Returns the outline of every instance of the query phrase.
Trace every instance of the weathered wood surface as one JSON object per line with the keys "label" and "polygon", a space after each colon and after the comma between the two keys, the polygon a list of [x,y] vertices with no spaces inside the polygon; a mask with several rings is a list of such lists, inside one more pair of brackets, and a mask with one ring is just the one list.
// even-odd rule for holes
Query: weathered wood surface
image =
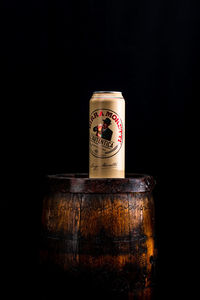
{"label": "weathered wood surface", "polygon": [[43,202],[42,225],[42,232],[40,258],[41,264],[43,268],[47,267],[48,271],[55,270],[62,272],[75,283],[84,282],[84,286],[88,288],[92,287],[98,293],[113,295],[121,299],[129,299],[148,300],[152,299],[152,288],[153,284],[156,253],[154,238],[154,203],[151,190],[146,187],[147,192],[138,192],[134,186],[135,192],[126,192],[126,188],[118,193],[87,193],[87,187],[85,193],[72,193],[60,191],[58,182],[55,189],[50,188]]}

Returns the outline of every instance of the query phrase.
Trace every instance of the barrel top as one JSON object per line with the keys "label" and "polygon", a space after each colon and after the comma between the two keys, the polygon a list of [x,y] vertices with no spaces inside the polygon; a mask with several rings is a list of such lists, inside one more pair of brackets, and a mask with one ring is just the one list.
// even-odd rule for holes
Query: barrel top
{"label": "barrel top", "polygon": [[75,174],[65,174],[47,175],[47,184],[50,191],[68,193],[82,193],[86,194],[91,193],[101,193],[99,194],[108,193],[126,193],[133,192],[137,193],[146,192],[151,192],[155,185],[155,181],[153,177],[149,175],[141,174],[126,174],[126,178],[88,178],[88,174],[84,173],[77,173]]}

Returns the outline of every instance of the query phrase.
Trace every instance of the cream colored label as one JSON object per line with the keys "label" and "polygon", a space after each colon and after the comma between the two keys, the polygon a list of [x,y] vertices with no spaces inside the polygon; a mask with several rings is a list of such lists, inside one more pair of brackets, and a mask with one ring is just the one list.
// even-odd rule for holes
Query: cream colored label
{"label": "cream colored label", "polygon": [[121,93],[122,92],[94,92],[90,101],[89,128],[89,178],[124,178],[125,174],[125,102]]}
{"label": "cream colored label", "polygon": [[121,119],[119,115],[114,111],[109,109],[105,109],[97,109],[91,112],[89,125],[90,131],[90,152],[94,157],[98,158],[102,158],[106,159],[115,156],[119,152],[122,146],[123,142],[123,124]]}

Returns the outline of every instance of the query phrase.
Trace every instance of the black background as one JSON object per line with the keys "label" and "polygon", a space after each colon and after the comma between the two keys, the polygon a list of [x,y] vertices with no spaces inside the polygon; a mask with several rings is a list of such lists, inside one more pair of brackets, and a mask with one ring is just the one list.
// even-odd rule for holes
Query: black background
{"label": "black background", "polygon": [[[20,256],[18,272],[25,259],[24,275],[32,273],[37,279],[37,255],[43,180],[46,174],[66,172],[88,172],[88,122],[89,100],[94,90],[116,90],[122,92],[126,102],[126,172],[135,172],[152,174],[158,183],[155,192],[157,243],[159,251],[158,262],[158,281],[159,299],[175,299],[186,293],[188,282],[186,235],[187,227],[186,221],[187,198],[185,194],[185,174],[189,158],[186,150],[188,145],[187,130],[184,124],[187,117],[185,106],[196,98],[199,62],[199,50],[198,37],[199,15],[194,1],[119,1],[113,0],[91,1],[34,1],[18,2],[10,1],[3,5],[2,13],[3,17],[2,37],[4,41],[2,58],[9,116],[9,120],[13,122],[12,130],[11,164],[19,174],[20,188],[24,191],[25,201],[19,201],[22,216],[17,237],[24,246],[24,252]],[[33,287],[29,290],[37,295],[37,280],[33,280],[27,275],[26,281]],[[15,278],[18,273],[13,274],[10,267],[7,275]]]}

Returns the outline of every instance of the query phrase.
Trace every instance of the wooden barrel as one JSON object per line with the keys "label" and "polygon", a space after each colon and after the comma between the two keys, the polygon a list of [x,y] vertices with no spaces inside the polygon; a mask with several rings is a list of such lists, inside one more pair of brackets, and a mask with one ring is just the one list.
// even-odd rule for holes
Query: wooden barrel
{"label": "wooden barrel", "polygon": [[97,299],[110,299],[147,300],[153,299],[153,290],[156,255],[154,231],[154,202],[152,193],[155,183],[152,176],[137,174],[132,174],[123,179],[89,179],[86,174],[62,174],[48,176],[47,179],[45,196],[43,201],[40,255],[40,272],[43,289],[43,299]]}

